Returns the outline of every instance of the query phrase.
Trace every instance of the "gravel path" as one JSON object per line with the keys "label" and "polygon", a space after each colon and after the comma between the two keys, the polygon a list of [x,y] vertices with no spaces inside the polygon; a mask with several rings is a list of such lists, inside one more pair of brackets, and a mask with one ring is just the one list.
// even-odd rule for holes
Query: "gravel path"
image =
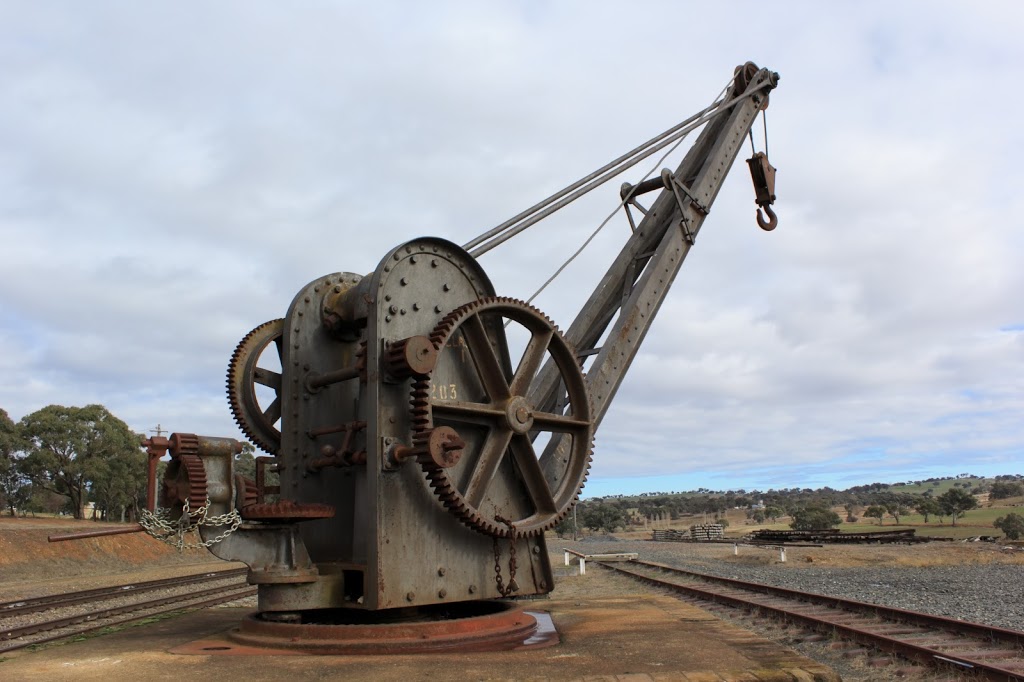
{"label": "gravel path", "polygon": [[[733,556],[733,545],[704,545],[685,543],[657,543],[650,541],[552,542],[552,551],[565,547],[589,554],[611,552],[637,552],[641,559],[725,577],[769,584],[923,612],[1016,630],[1024,630],[1024,552],[1000,552],[998,547],[948,548],[960,559],[973,557],[978,561],[951,565],[883,565],[870,557],[869,553],[880,554],[883,563],[887,557],[903,558],[910,563],[940,562],[945,548],[930,548],[922,551],[921,546],[883,547],[835,547],[787,549],[787,563],[780,563],[778,550],[740,546],[738,556]],[[847,556],[847,563],[861,561],[866,565],[826,566],[815,565]]]}

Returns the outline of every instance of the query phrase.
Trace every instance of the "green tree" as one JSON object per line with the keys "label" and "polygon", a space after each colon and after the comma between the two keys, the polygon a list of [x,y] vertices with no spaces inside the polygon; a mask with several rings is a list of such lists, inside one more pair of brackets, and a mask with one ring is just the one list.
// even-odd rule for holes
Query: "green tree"
{"label": "green tree", "polygon": [[897,501],[891,501],[884,504],[885,511],[889,513],[895,520],[896,524],[900,524],[900,516],[904,515],[908,512],[908,508],[901,502]]}
{"label": "green tree", "polygon": [[886,511],[884,507],[880,505],[870,505],[865,510],[863,516],[870,518],[877,518],[879,521],[879,525],[882,525],[882,521]]}
{"label": "green tree", "polygon": [[841,522],[840,516],[829,508],[818,506],[809,506],[794,512],[792,521],[789,526],[795,530],[824,530],[838,526]]}
{"label": "green tree", "polygon": [[234,473],[239,474],[248,479],[255,481],[256,476],[255,472],[256,468],[255,459],[255,447],[250,443],[244,441],[242,452],[234,456]]}
{"label": "green tree", "polygon": [[17,454],[22,450],[23,445],[17,425],[12,421],[5,410],[0,409],[0,499],[0,504],[7,507],[12,517],[16,514],[17,507],[23,507],[30,497],[30,492],[27,479],[22,471],[21,462]]}
{"label": "green tree", "polygon": [[784,515],[783,510],[777,506],[770,505],[765,508],[764,513],[767,518],[774,522],[775,521]]}
{"label": "green tree", "polygon": [[915,511],[924,517],[924,522],[928,524],[930,515],[938,515],[942,512],[939,502],[934,498],[926,496],[920,496],[916,501],[914,507]]}
{"label": "green tree", "polygon": [[582,517],[580,520],[584,526],[595,531],[613,532],[616,528],[626,525],[628,518],[624,510],[609,504],[594,504],[587,506],[586,510],[581,510]]}
{"label": "green tree", "polygon": [[105,498],[116,499],[122,484],[115,484],[112,479],[124,475],[125,466],[111,464],[111,460],[127,459],[126,467],[131,467],[132,452],[139,454],[143,479],[145,475],[145,460],[140,451],[137,436],[122,422],[101,405],[90,405],[81,408],[51,405],[22,418],[20,427],[27,446],[27,455],[24,460],[24,471],[35,487],[67,497],[73,516],[81,518],[83,504],[93,483]]}
{"label": "green tree", "polygon": [[990,499],[994,500],[999,499],[1004,499],[1024,495],[1024,484],[1018,481],[996,481],[992,483],[990,490]]}
{"label": "green tree", "polygon": [[938,502],[943,511],[952,517],[952,525],[955,526],[957,518],[963,516],[966,511],[976,508],[978,505],[976,498],[968,492],[959,488],[951,488],[938,497]]}
{"label": "green tree", "polygon": [[1009,513],[1008,515],[999,517],[993,522],[993,526],[1003,532],[1007,539],[1013,540],[1017,540],[1024,536],[1024,517],[1016,513]]}

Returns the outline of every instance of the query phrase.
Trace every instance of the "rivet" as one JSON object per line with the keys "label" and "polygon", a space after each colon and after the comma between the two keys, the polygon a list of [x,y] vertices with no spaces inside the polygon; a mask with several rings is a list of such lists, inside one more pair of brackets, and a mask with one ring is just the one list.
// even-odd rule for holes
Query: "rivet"
{"label": "rivet", "polygon": [[432,259],[431,262],[431,267],[435,268],[438,267],[438,263],[437,259]]}
{"label": "rivet", "polygon": [[416,256],[411,256],[409,259],[410,264],[414,264],[418,261],[417,260]]}
{"label": "rivet", "polygon": [[408,284],[408,278],[404,277],[403,276],[400,280],[400,284],[403,286],[407,286]]}
{"label": "rivet", "polygon": [[308,371],[310,370],[310,366],[308,363],[303,365],[303,370]]}
{"label": "rivet", "polygon": [[443,577],[446,573],[446,568],[444,567],[439,567],[437,571],[438,576],[442,576]]}
{"label": "rivet", "polygon": [[390,294],[386,294],[384,298],[386,302],[387,301],[391,301],[392,298]]}
{"label": "rivet", "polygon": [[534,552],[532,553],[539,555],[540,553],[540,547],[538,546],[534,546],[532,551]]}
{"label": "rivet", "polygon": [[447,596],[447,592],[445,589],[441,589],[438,593],[438,597],[443,599]]}
{"label": "rivet", "polygon": [[415,593],[411,591],[407,593],[406,597],[407,601],[413,601],[415,598]]}
{"label": "rivet", "polygon": [[298,316],[302,316],[304,314],[303,311],[299,310],[301,311],[297,311]]}
{"label": "rivet", "polygon": [[385,316],[385,321],[386,323],[391,321],[392,319],[393,318],[389,315]]}
{"label": "rivet", "polygon": [[333,291],[336,293],[340,293],[342,289],[340,285],[336,285],[335,287],[334,285]]}
{"label": "rivet", "polygon": [[469,593],[472,594],[476,593],[477,589],[476,585],[475,584],[471,584],[468,589]]}
{"label": "rivet", "polygon": [[394,260],[396,260],[396,261],[400,259],[400,255],[397,253],[396,252],[393,256]]}
{"label": "rivet", "polygon": [[434,311],[435,313],[439,313],[441,312],[441,308],[439,305],[435,305],[434,307]]}
{"label": "rivet", "polygon": [[398,309],[397,305],[392,304],[389,308],[389,312],[392,314],[397,314],[398,310]]}
{"label": "rivet", "polygon": [[405,315],[407,311],[405,310],[407,309],[403,308],[399,310],[401,315]]}
{"label": "rivet", "polygon": [[540,580],[538,584],[540,589],[546,589],[547,585],[545,580]]}
{"label": "rivet", "polygon": [[304,301],[307,303],[309,303],[311,299],[309,296],[305,296],[307,297],[304,297]]}
{"label": "rivet", "polygon": [[442,288],[444,290],[443,291],[447,292],[450,291],[450,285],[447,283],[445,283]]}
{"label": "rivet", "polygon": [[416,311],[420,310],[421,306],[417,303],[414,303],[412,307],[414,311]]}

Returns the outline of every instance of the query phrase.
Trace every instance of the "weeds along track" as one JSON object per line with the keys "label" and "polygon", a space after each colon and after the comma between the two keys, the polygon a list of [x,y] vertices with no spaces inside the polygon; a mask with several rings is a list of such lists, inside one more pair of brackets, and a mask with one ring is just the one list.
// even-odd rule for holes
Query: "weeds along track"
{"label": "weeds along track", "polygon": [[701,602],[711,602],[798,624],[821,633],[926,665],[969,672],[981,679],[1024,681],[1024,632],[807,592],[702,574],[657,563],[635,560],[620,564],[598,562],[602,567]]}
{"label": "weeds along track", "polygon": [[[229,602],[255,595],[257,590],[244,582],[245,569],[231,569],[89,590],[0,603],[0,653],[75,636],[180,610],[201,608]],[[162,596],[149,599],[137,598],[155,591]],[[193,589],[197,583],[213,585],[201,590]]]}

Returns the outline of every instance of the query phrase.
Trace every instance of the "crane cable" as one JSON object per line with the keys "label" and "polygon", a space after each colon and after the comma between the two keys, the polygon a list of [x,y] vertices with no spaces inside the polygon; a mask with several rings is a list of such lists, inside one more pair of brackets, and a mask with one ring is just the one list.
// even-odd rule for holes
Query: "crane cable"
{"label": "crane cable", "polygon": [[[466,243],[462,246],[474,257],[478,257],[528,228],[658,151],[675,143],[666,156],[691,132],[712,118],[758,90],[749,91],[727,100],[723,93],[728,92],[735,80],[735,75],[709,106],[680,123],[553,195]],[[630,194],[620,202],[620,207],[629,201]]]}

